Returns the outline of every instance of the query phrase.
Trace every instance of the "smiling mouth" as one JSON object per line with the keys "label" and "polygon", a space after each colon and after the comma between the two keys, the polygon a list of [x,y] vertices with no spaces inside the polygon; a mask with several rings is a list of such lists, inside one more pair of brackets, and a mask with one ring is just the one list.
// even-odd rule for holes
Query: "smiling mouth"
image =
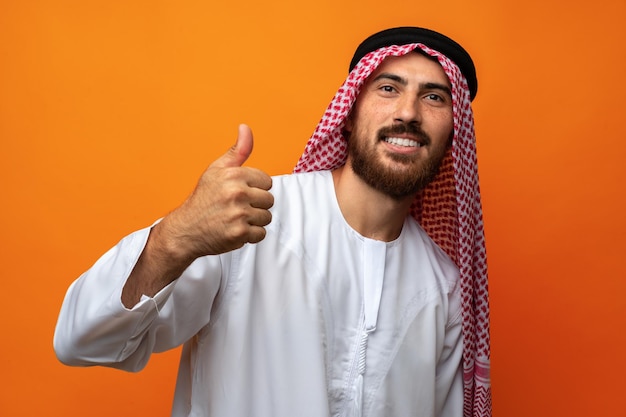
{"label": "smiling mouth", "polygon": [[386,137],[382,139],[384,141],[391,144],[398,146],[407,147],[421,147],[425,146],[425,144],[421,142],[419,142],[415,140],[405,138],[393,137]]}
{"label": "smiling mouth", "polygon": [[430,138],[421,128],[415,124],[407,123],[403,123],[381,128],[378,132],[378,139],[395,146],[407,148],[420,148],[428,146],[431,143]]}

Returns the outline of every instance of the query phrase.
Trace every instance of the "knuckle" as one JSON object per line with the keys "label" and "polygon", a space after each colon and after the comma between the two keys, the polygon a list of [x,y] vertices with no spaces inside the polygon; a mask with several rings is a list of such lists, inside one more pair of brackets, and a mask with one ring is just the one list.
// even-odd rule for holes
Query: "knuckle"
{"label": "knuckle", "polygon": [[222,169],[222,175],[225,180],[238,180],[241,176],[242,168],[238,167],[227,167]]}
{"label": "knuckle", "polygon": [[241,205],[247,202],[249,198],[247,190],[244,186],[236,185],[232,185],[226,189],[224,193],[224,198],[234,211],[238,212],[242,210]]}
{"label": "knuckle", "polygon": [[229,241],[239,241],[247,236],[248,232],[248,225],[241,221],[239,221],[230,224],[226,229],[226,233]]}

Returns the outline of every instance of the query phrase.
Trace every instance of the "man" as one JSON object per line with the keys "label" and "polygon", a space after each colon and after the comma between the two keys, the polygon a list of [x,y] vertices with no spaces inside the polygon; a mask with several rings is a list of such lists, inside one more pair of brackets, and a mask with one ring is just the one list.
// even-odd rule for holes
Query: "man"
{"label": "man", "polygon": [[190,198],[154,226],[131,234],[108,252],[69,288],[55,332],[55,349],[60,360],[71,365],[104,365],[136,372],[146,364],[151,354],[184,344],[172,416],[490,416],[488,313],[485,258],[471,103],[477,88],[474,66],[467,52],[451,39],[427,29],[404,27],[382,31],[365,40],[355,52],[348,78],[331,103],[306,148],[293,174],[271,178],[261,171],[241,166],[252,152],[252,133],[246,125],[240,126],[236,145],[206,169]]}

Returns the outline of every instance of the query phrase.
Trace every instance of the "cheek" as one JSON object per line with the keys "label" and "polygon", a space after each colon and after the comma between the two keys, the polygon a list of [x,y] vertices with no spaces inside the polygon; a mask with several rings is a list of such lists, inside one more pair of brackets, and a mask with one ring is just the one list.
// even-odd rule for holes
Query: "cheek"
{"label": "cheek", "polygon": [[450,145],[451,145],[454,137],[454,132],[453,125],[451,122],[445,129],[445,135],[447,138],[447,144]]}
{"label": "cheek", "polygon": [[439,140],[451,143],[452,139],[454,135],[453,127],[452,114],[446,114],[444,115],[440,115],[433,117],[431,127],[431,131],[433,135],[436,135]]}
{"label": "cheek", "polygon": [[449,147],[451,145],[455,135],[453,124],[452,123],[449,125],[448,132],[448,143]]}

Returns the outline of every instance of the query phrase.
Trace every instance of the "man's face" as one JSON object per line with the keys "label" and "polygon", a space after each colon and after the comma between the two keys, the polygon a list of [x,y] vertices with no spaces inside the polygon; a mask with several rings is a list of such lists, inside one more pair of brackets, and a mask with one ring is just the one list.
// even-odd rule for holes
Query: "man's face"
{"label": "man's face", "polygon": [[440,64],[418,53],[410,53],[402,57],[387,57],[365,82],[346,124],[346,131],[350,132],[347,164],[368,185],[398,200],[414,195],[434,178],[451,141],[453,128],[452,100],[449,81]]}

